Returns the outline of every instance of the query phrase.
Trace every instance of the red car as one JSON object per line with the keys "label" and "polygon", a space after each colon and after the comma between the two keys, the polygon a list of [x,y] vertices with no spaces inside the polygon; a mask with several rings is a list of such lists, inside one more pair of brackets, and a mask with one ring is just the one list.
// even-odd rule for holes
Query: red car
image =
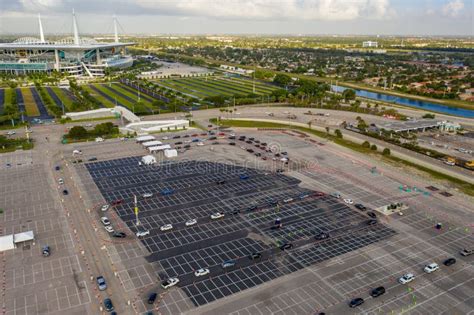
{"label": "red car", "polygon": [[195,137],[200,136],[197,134],[193,134],[190,136]]}
{"label": "red car", "polygon": [[219,136],[223,136],[226,135],[222,132],[218,133]]}
{"label": "red car", "polygon": [[123,203],[123,199],[118,199],[114,201],[110,204],[113,206],[115,206]]}

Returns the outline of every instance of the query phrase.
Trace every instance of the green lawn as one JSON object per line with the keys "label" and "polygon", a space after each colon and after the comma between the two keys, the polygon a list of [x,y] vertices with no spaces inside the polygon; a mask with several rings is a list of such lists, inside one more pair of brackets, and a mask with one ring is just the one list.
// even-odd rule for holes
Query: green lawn
{"label": "green lawn", "polygon": [[72,106],[73,101],[61,88],[57,87],[51,87],[52,90],[62,102],[64,105],[66,109],[71,110],[69,109],[73,107]]}
{"label": "green lawn", "polygon": [[[130,110],[132,111],[139,112],[148,112],[147,108],[143,105],[134,104],[129,101],[121,96],[108,89],[104,86],[100,84],[93,84],[96,88],[112,98],[117,100],[117,102],[122,104]],[[115,106],[115,104],[112,105]]]}
{"label": "green lawn", "polygon": [[[121,84],[112,84],[111,87],[115,90],[132,99],[137,100],[137,94],[135,94],[123,88]],[[152,103],[147,100],[141,97],[140,100],[140,101],[145,107],[152,108]]]}
{"label": "green lawn", "polygon": [[21,92],[22,94],[25,107],[26,115],[30,117],[40,116],[40,113],[37,106],[32,94],[29,88],[21,88]]}
{"label": "green lawn", "polygon": [[82,88],[90,93],[90,95],[94,97],[95,98],[106,107],[109,108],[115,107],[115,104],[110,101],[100,94],[94,90],[89,87],[90,86],[83,85]]}

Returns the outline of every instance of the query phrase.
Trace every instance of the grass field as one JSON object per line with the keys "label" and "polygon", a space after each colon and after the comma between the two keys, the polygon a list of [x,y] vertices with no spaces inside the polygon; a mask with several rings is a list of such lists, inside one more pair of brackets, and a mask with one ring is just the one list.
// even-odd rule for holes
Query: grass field
{"label": "grass field", "polygon": [[30,117],[40,116],[40,113],[37,106],[32,94],[29,88],[21,88],[21,92],[23,96],[23,99],[25,107],[26,115]]}
{"label": "grass field", "polygon": [[10,104],[11,100],[11,96],[13,92],[14,91],[10,88],[6,88],[5,90],[4,88],[4,95],[3,106],[0,106],[1,107],[4,109],[5,105]]}
{"label": "grass field", "polygon": [[[144,101],[142,104],[138,104],[135,102],[130,101],[136,101],[136,96],[131,95],[128,91],[121,92],[124,90],[122,88],[115,86],[115,84],[110,85],[111,90],[106,85],[98,84],[94,84],[95,87],[103,93],[107,95],[114,100],[116,99],[118,103],[123,105],[129,109],[135,112],[149,112],[150,110],[148,106],[144,105]],[[113,107],[116,104],[107,99],[107,103],[112,105],[109,106],[104,103],[107,107]],[[93,96],[97,96],[97,93],[94,93]],[[132,100],[127,99],[126,97],[128,97]],[[152,105],[147,102],[147,104]],[[125,98],[122,95],[126,96]],[[105,97],[102,98],[106,99]]]}
{"label": "grass field", "polygon": [[90,93],[90,95],[94,97],[95,98],[106,107],[111,108],[115,106],[115,104],[100,94],[98,93],[90,87],[86,85],[83,85],[82,88]]}
{"label": "grass field", "polygon": [[[111,85],[111,87],[116,91],[130,98],[131,99],[136,101],[137,99],[137,94],[133,93],[126,89],[124,89],[122,84],[120,83],[116,83]],[[146,108],[152,108],[152,106],[151,102],[146,99],[142,97],[141,96],[140,101],[145,107]]]}
{"label": "grass field", "polygon": [[73,100],[69,97],[65,93],[61,88],[57,87],[52,87],[53,92],[55,93],[62,102],[64,104],[65,108],[69,110],[72,106]]}
{"label": "grass field", "polygon": [[215,77],[205,77],[166,79],[155,81],[160,85],[200,99],[220,95],[229,97],[237,95],[245,96],[251,94],[263,96],[271,93],[278,88],[258,81],[253,82],[252,80],[230,77]]}

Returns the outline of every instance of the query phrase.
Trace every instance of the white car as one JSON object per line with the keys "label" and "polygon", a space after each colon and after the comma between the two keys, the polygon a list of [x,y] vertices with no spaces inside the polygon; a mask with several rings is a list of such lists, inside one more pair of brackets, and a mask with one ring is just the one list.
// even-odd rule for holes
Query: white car
{"label": "white car", "polygon": [[64,182],[63,178],[59,178],[58,180],[58,184],[61,185],[65,184],[64,183]]}
{"label": "white car", "polygon": [[14,131],[8,131],[7,134],[9,136],[14,135],[17,133]]}
{"label": "white car", "polygon": [[289,197],[291,198],[287,198],[283,200],[284,203],[288,203],[293,201],[293,198]]}
{"label": "white car", "polygon": [[414,280],[414,278],[415,278],[413,274],[409,273],[408,273],[404,275],[398,279],[398,282],[401,284],[406,284]]}
{"label": "white car", "polygon": [[87,127],[92,127],[93,125],[89,123],[89,124],[84,125]]}
{"label": "white car", "polygon": [[344,202],[347,204],[353,204],[354,203],[352,199],[344,199]]}
{"label": "white car", "polygon": [[190,143],[193,141],[189,139],[187,140],[185,140],[184,143]]}
{"label": "white car", "polygon": [[423,270],[427,273],[431,273],[439,269],[439,265],[435,263],[431,263],[431,264],[425,266]]}
{"label": "white car", "polygon": [[163,289],[167,289],[179,283],[179,279],[177,278],[170,278],[162,282],[161,286]]}
{"label": "white car", "polygon": [[151,193],[144,193],[143,196],[143,198],[149,198],[153,196],[153,194]]}
{"label": "white car", "polygon": [[204,142],[199,142],[198,141],[197,146],[204,146]]}
{"label": "white car", "polygon": [[173,228],[172,224],[167,224],[160,227],[161,232],[162,231],[166,231],[174,229]]}
{"label": "white car", "polygon": [[207,268],[203,268],[196,270],[194,274],[196,277],[203,276],[204,276],[210,273],[210,270]]}
{"label": "white car", "polygon": [[82,151],[80,150],[73,150],[72,154],[75,155],[81,155],[82,153]]}
{"label": "white car", "polygon": [[107,211],[109,208],[110,207],[109,204],[106,204],[101,207],[101,211]]}
{"label": "white car", "polygon": [[215,213],[211,215],[211,219],[215,220],[218,219],[223,218],[224,216],[224,214],[218,212],[216,213]]}
{"label": "white car", "polygon": [[185,226],[192,226],[196,224],[197,224],[197,220],[195,219],[191,219],[185,222]]}
{"label": "white car", "polygon": [[230,133],[229,136],[234,137],[236,136],[235,133]]}
{"label": "white car", "polygon": [[111,225],[107,225],[106,227],[105,225],[105,230],[110,233],[113,233],[114,231],[113,227]]}
{"label": "white car", "polygon": [[137,237],[141,237],[145,236],[150,235],[150,231],[149,230],[145,230],[143,231],[138,231],[136,234]]}
{"label": "white car", "polygon": [[100,220],[104,226],[110,225],[111,224],[109,219],[106,217],[101,217]]}
{"label": "white car", "polygon": [[105,140],[101,137],[97,137],[95,140],[95,142],[102,142]]}
{"label": "white car", "polygon": [[168,140],[170,138],[166,136],[161,139],[163,140]]}

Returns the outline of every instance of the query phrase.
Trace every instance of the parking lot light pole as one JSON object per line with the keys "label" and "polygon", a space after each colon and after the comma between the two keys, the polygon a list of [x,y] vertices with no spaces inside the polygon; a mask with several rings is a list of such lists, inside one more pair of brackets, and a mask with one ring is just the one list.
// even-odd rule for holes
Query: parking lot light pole
{"label": "parking lot light pole", "polygon": [[139,226],[140,224],[140,222],[138,216],[138,214],[139,210],[138,212],[137,198],[135,194],[134,197],[134,203],[135,207],[134,208],[136,219],[136,226]]}

